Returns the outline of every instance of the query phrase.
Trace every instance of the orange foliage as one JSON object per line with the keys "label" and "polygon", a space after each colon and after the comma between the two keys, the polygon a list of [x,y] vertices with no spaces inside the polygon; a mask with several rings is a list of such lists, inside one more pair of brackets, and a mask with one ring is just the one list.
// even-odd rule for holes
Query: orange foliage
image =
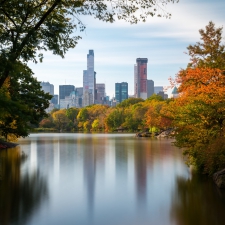
{"label": "orange foliage", "polygon": [[186,100],[186,98],[196,98],[200,99],[205,101],[204,102],[208,104],[217,103],[224,101],[225,83],[225,76],[221,70],[220,69],[204,68],[197,68],[193,69],[189,68],[185,70],[181,70],[178,74],[176,78],[176,81],[179,86],[178,90],[180,94],[181,98],[180,100]]}

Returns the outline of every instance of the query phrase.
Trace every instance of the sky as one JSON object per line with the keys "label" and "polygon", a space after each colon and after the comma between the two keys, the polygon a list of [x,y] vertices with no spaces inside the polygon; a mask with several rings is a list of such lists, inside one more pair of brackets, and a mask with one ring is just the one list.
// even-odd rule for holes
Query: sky
{"label": "sky", "polygon": [[[137,24],[133,25],[123,21],[117,21],[114,23],[107,23],[88,17],[81,17],[82,22],[86,25],[86,31],[76,34],[83,36],[75,48],[68,51],[63,59],[59,56],[54,55],[49,51],[44,53],[44,58],[43,63],[28,63],[39,81],[49,82],[54,85],[54,90],[55,94],[59,94],[59,85],[73,85],[77,87],[83,87],[83,72],[87,67],[87,55],[90,49],[94,50],[95,58],[96,83],[105,83],[106,87],[106,94],[112,98],[115,94],[115,83],[120,82],[128,82],[128,95],[134,95],[134,65],[136,62],[136,58],[148,58],[147,79],[153,80],[155,86],[169,86],[169,77],[174,78],[181,68],[185,68],[189,61],[189,57],[186,53],[189,45],[200,41],[199,29],[203,29],[208,25],[209,21],[213,21],[217,27],[225,26],[225,0],[180,0],[179,3],[170,3],[163,9],[172,14],[171,20],[164,17],[149,17],[145,23],[141,22]],[[225,37],[225,31],[223,31],[223,37]],[[222,39],[224,44],[225,38]]]}

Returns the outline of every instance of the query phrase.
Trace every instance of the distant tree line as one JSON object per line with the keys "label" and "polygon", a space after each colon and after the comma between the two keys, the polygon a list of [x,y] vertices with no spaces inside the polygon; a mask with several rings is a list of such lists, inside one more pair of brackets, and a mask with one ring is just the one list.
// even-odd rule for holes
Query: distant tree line
{"label": "distant tree line", "polygon": [[145,101],[139,98],[132,98],[125,100],[119,104],[115,107],[111,107],[104,105],[94,105],[88,106],[84,108],[72,108],[66,109],[54,110],[49,114],[48,118],[44,118],[39,124],[39,128],[52,128],[62,132],[69,131],[103,131],[110,132],[117,131],[118,129],[131,132],[134,132],[142,130],[165,130],[171,126],[171,118],[168,114],[169,101],[164,101],[160,96],[154,95]]}

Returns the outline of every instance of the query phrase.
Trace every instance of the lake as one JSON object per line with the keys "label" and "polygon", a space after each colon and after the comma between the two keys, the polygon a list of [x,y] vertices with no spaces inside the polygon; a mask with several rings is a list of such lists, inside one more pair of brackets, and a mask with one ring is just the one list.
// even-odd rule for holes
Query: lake
{"label": "lake", "polygon": [[193,174],[186,165],[181,150],[173,146],[172,139],[160,139],[138,138],[133,134],[89,134],[77,133],[71,134],[40,133],[32,134],[27,138],[19,140],[19,146],[13,149],[4,150],[0,151],[0,225],[148,225],[220,225],[225,223],[225,192],[217,188],[210,178]]}

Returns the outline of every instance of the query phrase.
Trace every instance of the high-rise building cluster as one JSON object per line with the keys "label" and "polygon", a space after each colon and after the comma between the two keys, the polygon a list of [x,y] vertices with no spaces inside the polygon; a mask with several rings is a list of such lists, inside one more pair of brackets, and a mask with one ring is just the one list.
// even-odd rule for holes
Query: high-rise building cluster
{"label": "high-rise building cluster", "polygon": [[155,93],[159,95],[164,99],[168,97],[165,93],[162,86],[154,86],[154,81],[147,78],[147,68],[148,58],[137,58],[134,67],[134,95],[128,95],[128,82],[115,83],[115,96],[110,101],[109,96],[106,96],[106,88],[104,83],[96,83],[96,74],[94,67],[94,50],[89,50],[89,52],[87,55],[87,68],[83,72],[83,87],[76,87],[73,85],[59,85],[59,95],[54,95],[54,85],[47,82],[41,82],[42,91],[47,92],[53,96],[49,104],[48,112],[55,108],[59,108],[61,109],[66,108],[75,107],[79,108],[88,106],[94,104],[101,104],[105,105],[114,106],[122,101],[131,97],[146,99]]}

